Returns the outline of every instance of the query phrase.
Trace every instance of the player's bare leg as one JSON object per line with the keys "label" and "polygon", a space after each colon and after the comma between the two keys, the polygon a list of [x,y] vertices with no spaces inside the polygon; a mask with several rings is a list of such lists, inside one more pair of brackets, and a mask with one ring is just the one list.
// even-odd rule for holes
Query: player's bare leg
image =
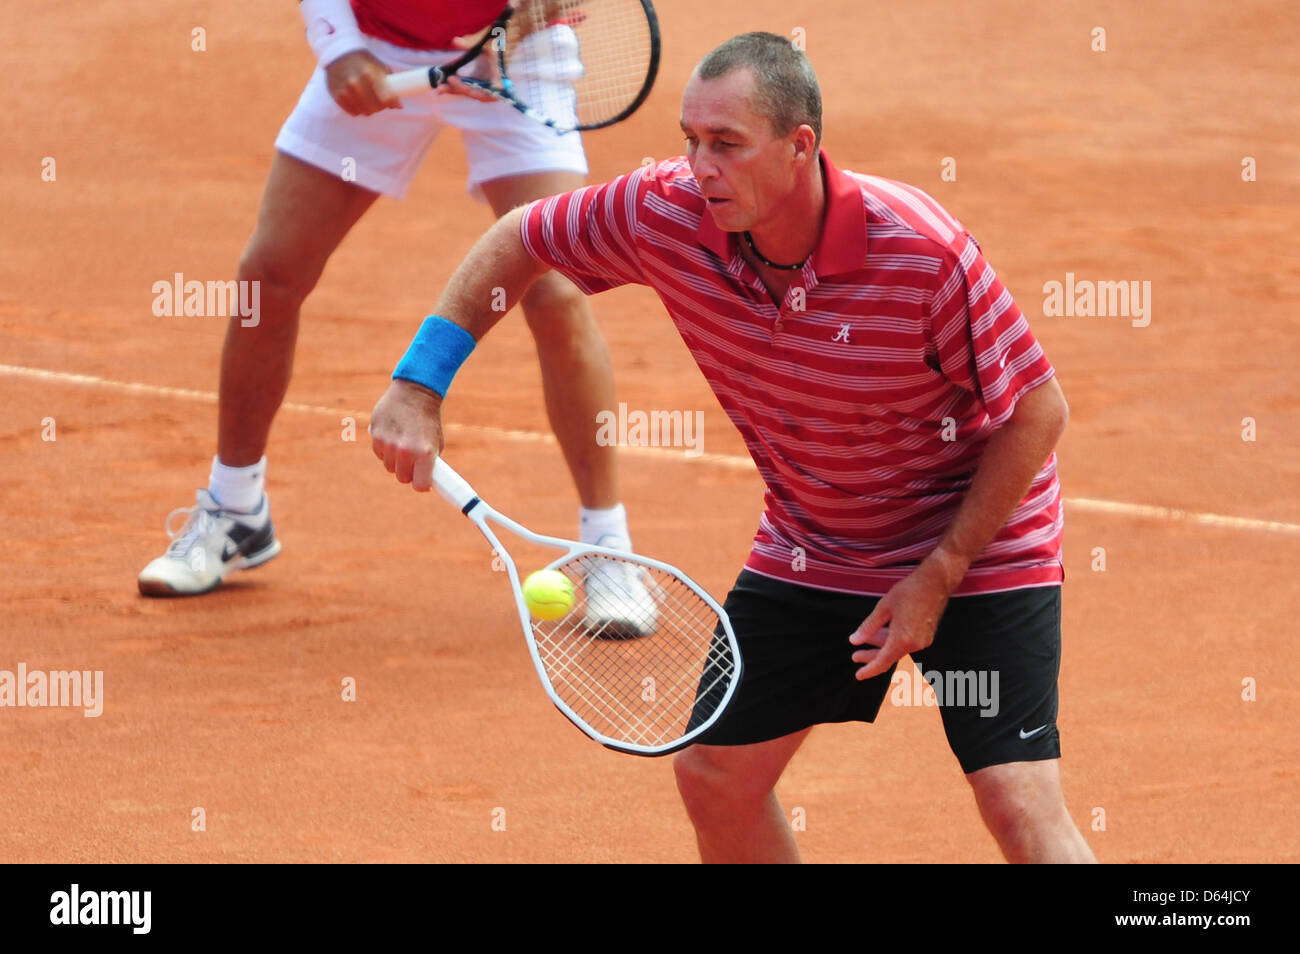
{"label": "player's bare leg", "polygon": [[[596,439],[598,414],[615,409],[615,387],[610,355],[582,291],[557,272],[548,272],[534,282],[519,302],[537,347],[549,422],[564,455],[581,502],[579,538],[584,541],[624,549],[632,547],[625,511],[620,502],[615,445],[603,446]],[[640,576],[630,565],[601,560],[584,576],[585,624],[590,631],[633,638],[651,634],[656,627],[658,608]],[[498,217],[527,201],[582,187],[585,177],[574,172],[552,171],[502,178],[480,185]]]}
{"label": "player's bare leg", "polygon": [[199,595],[220,586],[229,571],[260,566],[280,553],[262,484],[265,472],[260,465],[272,421],[286,392],[292,370],[300,306],[315,285],[330,255],[377,195],[278,152],[273,159],[255,229],[238,266],[238,280],[258,283],[258,314],[229,320],[222,358],[217,457],[208,487],[197,492],[195,507],[172,512],[186,514],[185,524],[175,533],[166,553],[148,564],[138,576],[139,592],[151,596]]}
{"label": "player's bare leg", "polygon": [[[610,353],[589,309],[585,295],[563,276],[551,271],[532,285],[520,303],[537,346],[548,419],[567,462],[583,507],[597,509],[612,507],[620,501],[615,446],[601,446],[595,441],[597,413],[615,409],[615,388]],[[528,201],[582,187],[586,180],[577,173],[556,171],[524,175],[485,182],[481,188],[498,217]]]}
{"label": "player's bare leg", "polygon": [[1095,857],[1068,813],[1061,786],[1058,759],[1010,763],[992,766],[967,775],[985,823],[997,841],[1007,861],[1014,863],[1096,863]]}
{"label": "player's bare leg", "polygon": [[330,255],[379,195],[276,151],[265,189],[256,227],[237,268],[239,281],[260,281],[260,319],[255,326],[245,326],[239,317],[229,320],[222,357],[217,457],[230,468],[256,464],[264,454],[272,421],[283,400],[291,377],[301,305],[318,281]]}
{"label": "player's bare leg", "polygon": [[703,863],[797,863],[800,859],[790,824],[773,790],[788,763],[811,730],[807,729],[772,741],[742,746],[720,746],[694,745],[675,755],[674,764],[677,785],[695,831]]}

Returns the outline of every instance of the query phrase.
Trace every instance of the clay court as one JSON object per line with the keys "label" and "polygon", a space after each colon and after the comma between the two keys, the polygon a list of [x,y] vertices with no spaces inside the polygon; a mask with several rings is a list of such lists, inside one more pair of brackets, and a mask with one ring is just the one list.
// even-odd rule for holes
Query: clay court
{"label": "clay court", "polygon": [[[293,4],[120,1],[109,8],[51,0],[14,19],[6,34],[8,127],[0,168],[5,224],[0,267],[0,518],[3,524],[1,670],[103,670],[103,715],[90,719],[74,708],[0,708],[0,860],[11,862],[690,862],[697,856],[668,761],[614,754],[587,740],[553,709],[536,682],[502,577],[474,528],[439,498],[400,487],[372,457],[364,426],[397,358],[490,213],[464,193],[465,163],[456,133],[439,142],[405,202],[380,201],[344,243],[305,309],[293,384],[271,436],[269,484],[283,555],[199,600],[150,600],[137,595],[135,574],[166,545],[162,520],[205,482],[215,440],[216,392],[224,319],[154,316],[154,281],[230,279],[254,221],[274,137],[313,66]],[[677,105],[693,62],[727,36],[757,28],[803,38],[827,100],[825,146],[840,167],[908,181],[936,196],[975,234],[1056,367],[1073,415],[1059,452],[1067,520],[1061,724],[1067,803],[1098,858],[1117,863],[1300,861],[1296,744],[1300,539],[1300,270],[1292,236],[1300,216],[1300,104],[1295,95],[1300,18],[1291,2],[914,2],[660,1],[665,56],[655,92],[631,121],[585,138],[595,181],[681,151]],[[684,568],[721,599],[743,563],[762,506],[762,487],[741,445],[651,291],[625,287],[592,300],[614,358],[620,398],[632,408],[703,411],[703,456],[672,448],[630,448],[622,455],[624,492],[638,549]],[[877,724],[821,727],[792,763],[778,790],[807,860],[822,862],[1000,861],[931,707],[886,705]],[[545,419],[532,340],[518,312],[508,316],[463,369],[447,405],[448,457],[491,502],[544,532],[571,535],[577,499]],[[1149,321],[1044,314],[1045,282],[1076,280],[1150,282]]]}

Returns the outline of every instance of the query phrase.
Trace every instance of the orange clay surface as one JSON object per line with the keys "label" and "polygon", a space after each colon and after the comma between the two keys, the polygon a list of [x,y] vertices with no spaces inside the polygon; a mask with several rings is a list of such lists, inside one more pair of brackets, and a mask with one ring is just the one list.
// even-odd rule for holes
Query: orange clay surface
{"label": "orange clay surface", "polygon": [[[163,518],[207,480],[223,320],[153,316],[154,281],[229,279],[254,221],[274,137],[312,67],[292,3],[86,5],[60,0],[29,6],[5,28],[5,147],[0,153],[0,528],[0,670],[103,670],[103,715],[62,708],[0,708],[0,862],[689,861],[697,856],[669,762],[617,755],[583,738],[543,696],[485,542],[452,507],[398,485],[371,456],[364,425],[394,362],[490,213],[464,193],[465,164],[457,133],[440,140],[404,202],[380,201],[342,246],[306,305],[293,386],[271,436],[269,484],[283,555],[202,599],[159,601],[137,596],[135,574],[164,547]],[[1300,23],[1289,0],[1244,3],[938,2],[863,4],[663,0],[664,61],[657,89],[633,121],[586,137],[595,180],[680,151],[677,104],[692,63],[725,37],[754,28],[801,36],[824,85],[827,148],[840,166],[909,181],[934,194],[977,235],[1056,366],[1073,414],[1059,451],[1067,517],[1062,701],[1063,771],[1069,808],[1100,859],[1111,862],[1300,861],[1296,743],[1300,536],[1300,384],[1298,380],[1300,157],[1294,66]],[[614,356],[620,399],[635,409],[704,410],[704,458],[688,459],[680,449],[635,449],[622,454],[624,492],[638,549],[682,566],[721,598],[741,565],[761,507],[761,486],[736,437],[652,293],[630,287],[593,300]],[[878,723],[817,729],[777,788],[808,861],[999,861],[932,708],[887,705]],[[448,400],[449,457],[491,502],[547,533],[576,533],[576,497],[545,419],[533,346],[520,316],[511,314],[471,359]],[[1151,321],[1044,316],[1044,282],[1076,279],[1150,281]],[[955,159],[956,181],[941,179],[944,157]],[[1245,157],[1257,163],[1257,181],[1242,181]]]}

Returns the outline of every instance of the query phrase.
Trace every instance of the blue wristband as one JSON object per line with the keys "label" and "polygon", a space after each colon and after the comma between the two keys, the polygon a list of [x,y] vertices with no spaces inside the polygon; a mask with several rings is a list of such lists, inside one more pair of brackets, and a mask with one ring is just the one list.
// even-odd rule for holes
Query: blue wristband
{"label": "blue wristband", "polygon": [[472,335],[460,326],[442,317],[432,315],[427,317],[393,372],[392,378],[406,380],[423,386],[444,397],[456,372],[472,351],[476,343]]}

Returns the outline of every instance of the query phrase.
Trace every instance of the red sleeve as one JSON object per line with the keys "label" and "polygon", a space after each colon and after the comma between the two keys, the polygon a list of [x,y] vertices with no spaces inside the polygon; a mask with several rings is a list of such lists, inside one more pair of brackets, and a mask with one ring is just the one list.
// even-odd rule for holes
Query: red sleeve
{"label": "red sleeve", "polygon": [[1030,329],[1027,321],[982,254],[974,238],[964,231],[947,251],[930,305],[930,340],[937,351],[940,367],[947,378],[979,398],[994,427],[1000,427],[1009,419],[1020,397],[1049,380],[1056,373]]}
{"label": "red sleeve", "polygon": [[525,247],[534,258],[562,273],[589,295],[625,284],[645,284],[637,249],[637,214],[647,183],[641,169],[600,185],[594,185],[534,202],[526,206],[521,226],[521,237]]}

